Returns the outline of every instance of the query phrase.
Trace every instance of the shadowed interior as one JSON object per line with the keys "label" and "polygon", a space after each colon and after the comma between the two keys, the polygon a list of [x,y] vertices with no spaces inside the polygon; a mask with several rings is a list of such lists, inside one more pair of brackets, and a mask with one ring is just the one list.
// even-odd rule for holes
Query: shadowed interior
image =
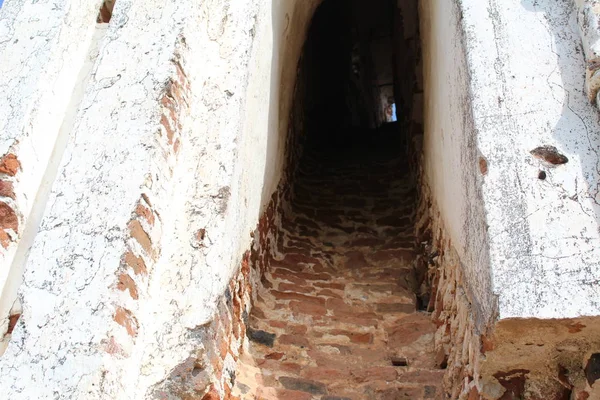
{"label": "shadowed interior", "polygon": [[[403,35],[403,19],[392,0],[366,4],[359,1],[327,0],[317,9],[310,27],[300,63],[292,119],[301,120],[300,129],[291,129],[294,158],[288,164],[291,173],[291,201],[282,210],[277,254],[270,262],[250,318],[248,330],[249,348],[242,358],[235,391],[242,399],[395,399],[438,398],[442,392],[441,383],[445,366],[444,357],[436,357],[433,344],[435,328],[421,296],[424,275],[416,270],[414,228],[416,194],[411,133],[412,95],[416,81],[417,57],[407,57],[409,45],[399,40]],[[392,104],[397,104],[398,122],[390,122]],[[408,77],[397,77],[399,70],[408,73]]]}

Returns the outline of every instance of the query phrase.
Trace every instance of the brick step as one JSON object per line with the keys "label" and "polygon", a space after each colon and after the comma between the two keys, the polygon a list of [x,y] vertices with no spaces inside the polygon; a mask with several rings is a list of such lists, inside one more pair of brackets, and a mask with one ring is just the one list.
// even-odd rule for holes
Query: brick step
{"label": "brick step", "polygon": [[243,378],[238,380],[233,390],[233,394],[245,400],[288,399],[299,399],[322,400],[345,399],[357,400],[372,399],[392,400],[399,399],[442,399],[442,387],[443,371],[418,370],[413,372],[421,377],[415,381],[409,381],[401,374],[396,373],[392,367],[371,368],[359,369],[349,373],[345,371],[340,373],[334,370],[322,371],[320,376],[316,376],[311,379],[311,373],[307,377],[284,375],[273,378],[261,384],[256,384],[252,378],[244,383]]}
{"label": "brick step", "polygon": [[389,158],[357,162],[352,159],[341,166],[308,154],[300,168],[293,190],[292,212],[281,216],[281,229],[278,240],[278,251],[266,272],[248,320],[248,332],[233,393],[240,399],[356,400],[441,399],[441,385],[444,371],[436,367],[442,364],[434,348],[435,326],[427,313],[417,311],[415,291],[418,285],[415,270],[414,204],[416,192],[410,180],[404,178],[405,161]]}

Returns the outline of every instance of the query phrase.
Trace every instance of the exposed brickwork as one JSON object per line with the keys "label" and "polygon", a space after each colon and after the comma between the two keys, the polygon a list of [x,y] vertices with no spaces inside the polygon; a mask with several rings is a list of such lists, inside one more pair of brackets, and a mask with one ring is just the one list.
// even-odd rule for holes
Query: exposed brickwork
{"label": "exposed brickwork", "polygon": [[102,4],[100,8],[99,13],[97,17],[97,23],[106,23],[110,22],[112,15],[113,9],[115,4],[115,0],[105,0]]}
{"label": "exposed brickwork", "polygon": [[[193,333],[203,337],[204,348],[174,371],[154,392],[155,398],[226,399],[242,398],[281,399],[318,399],[327,400],[357,398],[437,398],[441,394],[440,379],[442,373],[436,367],[433,345],[434,326],[428,314],[417,311],[418,305],[413,290],[418,283],[412,265],[414,258],[411,214],[413,197],[406,175],[399,167],[398,161],[380,164],[373,160],[373,171],[381,175],[375,181],[366,172],[358,177],[365,194],[374,196],[370,200],[354,195],[350,180],[337,188],[346,195],[342,209],[332,213],[325,205],[336,201],[331,193],[318,198],[310,198],[315,189],[310,178],[297,185],[292,185],[299,173],[309,178],[311,171],[299,172],[298,167],[304,145],[305,117],[308,106],[302,83],[306,78],[300,70],[286,144],[287,151],[282,182],[259,220],[251,250],[218,306],[214,320]],[[176,91],[161,101],[166,111],[161,118],[161,136],[176,152],[178,147],[176,110],[170,101],[178,96]],[[202,228],[194,233],[193,247],[202,248],[206,233]],[[242,366],[236,381],[231,361],[240,361]],[[249,351],[240,348],[247,335],[252,341]],[[139,265],[139,260],[127,255],[128,265]],[[255,343],[263,343],[268,351],[262,354]],[[352,171],[339,170],[345,177],[356,172],[357,164]],[[343,387],[354,388],[349,397],[343,394]],[[342,241],[332,250],[330,241]],[[255,303],[250,320],[247,314]],[[298,358],[303,350],[304,363]],[[280,352],[268,346],[282,347]]]}
{"label": "exposed brickwork", "polygon": [[583,377],[583,368],[593,349],[600,348],[597,332],[599,323],[592,318],[577,320],[544,320],[526,319],[497,321],[483,331],[477,328],[474,319],[472,302],[465,286],[466,280],[460,258],[446,232],[439,212],[431,202],[427,186],[423,185],[421,191],[422,197],[418,213],[421,217],[415,226],[419,242],[424,243],[422,254],[419,258],[422,267],[428,265],[427,280],[432,291],[427,306],[437,327],[435,337],[436,364],[447,367],[443,380],[447,398],[475,400],[484,399],[543,399],[562,400],[582,398],[599,394]]}
{"label": "exposed brickwork", "polygon": [[[199,399],[203,400],[216,399],[234,400],[240,398],[232,394],[236,375],[235,367],[241,353],[241,346],[246,336],[248,316],[252,302],[270,259],[275,251],[278,239],[278,217],[281,213],[282,198],[291,196],[289,186],[285,184],[293,174],[285,174],[279,189],[272,196],[258,222],[256,230],[252,233],[253,243],[250,250],[243,255],[239,270],[232,278],[225,292],[217,305],[214,319],[208,323],[189,332],[194,338],[201,338],[202,346],[195,355],[173,370],[168,378],[154,389],[152,398],[163,399]],[[168,86],[167,95],[160,100],[164,111],[160,121],[160,137],[164,145],[167,163],[179,151],[181,144],[181,126],[178,116],[183,112],[188,112],[189,85],[183,64],[176,62],[177,78]],[[144,273],[150,268],[144,258],[140,258],[129,252],[124,258],[129,266],[134,266]],[[204,249],[207,232],[202,228],[195,231],[193,235],[192,246],[197,249]],[[293,154],[288,154],[286,165],[294,163]],[[137,214],[147,216],[147,211],[138,209]],[[296,139],[287,138],[297,144]]]}
{"label": "exposed brickwork", "polygon": [[8,335],[12,334],[12,332],[14,329],[21,315],[22,314],[14,314],[9,317],[9,322],[8,331],[5,333]]}
{"label": "exposed brickwork", "polygon": [[15,154],[10,153],[3,156],[0,160],[0,173],[13,177],[16,175],[21,168],[20,162]]}
{"label": "exposed brickwork", "polygon": [[[120,267],[116,270],[115,287],[123,295],[118,298],[114,317],[115,321],[124,327],[133,339],[136,335],[142,321],[138,322],[136,315],[139,308],[139,301],[143,301],[147,296],[148,286],[148,276],[161,253],[161,240],[162,230],[160,212],[151,200],[165,194],[148,190],[141,193],[138,202],[134,205],[131,218],[127,225],[127,248],[121,258]],[[173,172],[173,166],[176,161],[182,137],[189,114],[190,83],[184,71],[182,54],[185,53],[185,41],[180,39],[173,62],[173,75],[166,84],[164,93],[159,102],[162,109],[156,138],[158,147],[162,149],[161,169],[162,179],[171,179]],[[122,351],[113,351],[121,345],[115,342],[107,351],[122,355]],[[163,185],[152,185],[155,191],[164,191],[167,186]],[[116,338],[110,338],[114,342]]]}
{"label": "exposed brickwork", "polygon": [[[147,195],[143,195],[135,207],[132,218],[128,225],[128,230],[129,236],[127,252],[123,255],[120,267],[117,271],[116,288],[120,291],[127,294],[130,299],[138,301],[140,296],[141,291],[143,296],[147,289],[147,262],[153,263],[156,259],[159,253],[160,247],[153,244],[151,237],[156,228],[157,215],[152,209]],[[114,320],[126,328],[131,337],[135,337],[130,326],[118,321],[124,321],[124,313],[133,317],[137,306],[132,309],[132,304],[124,300],[121,306],[116,309]],[[136,325],[135,332],[137,332],[137,319],[135,325]],[[153,236],[157,236],[155,231]]]}
{"label": "exposed brickwork", "polygon": [[[0,160],[0,245],[5,252],[0,254],[7,255],[10,246],[17,243],[21,233],[22,227],[25,222],[25,216],[21,214],[19,207],[24,205],[19,203],[17,193],[15,188],[18,184],[22,169],[21,163],[16,155],[17,149],[13,148],[10,152],[4,155]],[[6,331],[0,332],[4,342],[8,342],[14,330],[21,315],[20,312],[10,315],[3,316],[8,319],[8,324],[5,325]],[[4,265],[5,269],[10,267],[12,263],[9,262]],[[21,201],[23,196],[21,192]]]}
{"label": "exposed brickwork", "polygon": [[117,307],[114,317],[115,322],[122,326],[126,329],[128,334],[133,337],[137,336],[139,325],[135,317],[132,312],[128,310],[121,307]]}
{"label": "exposed brickwork", "polygon": [[123,264],[125,268],[129,267],[133,271],[135,275],[147,275],[147,269],[143,258],[135,255],[130,251],[123,256]]}
{"label": "exposed brickwork", "polygon": [[171,153],[175,156],[178,154],[181,141],[181,135],[183,130],[182,119],[182,114],[189,113],[190,84],[181,62],[181,56],[175,58],[174,63],[176,71],[175,77],[168,83],[166,92],[160,101],[163,108],[163,113],[160,120],[161,130],[161,134],[166,141],[167,146],[167,152]]}
{"label": "exposed brickwork", "polygon": [[[350,161],[356,154],[345,160],[345,166],[336,168],[334,162],[321,164],[315,159],[304,159],[294,187],[295,199],[290,212],[281,216],[281,231],[261,234],[261,247],[271,248],[276,237],[276,255],[271,259],[266,251],[256,256],[267,268],[250,317],[248,353],[243,354],[234,393],[244,399],[354,399],[439,398],[443,373],[435,366],[434,337],[435,327],[428,314],[416,309],[412,215],[414,194],[402,163],[393,158]],[[268,212],[262,226],[267,226],[268,214],[276,229],[277,214]]]}
{"label": "exposed brickwork", "polygon": [[4,202],[0,202],[0,227],[6,230],[10,229],[18,233],[19,227],[19,222],[16,213],[10,205]]}
{"label": "exposed brickwork", "polygon": [[231,390],[235,382],[236,371],[233,367],[239,358],[241,345],[245,336],[247,316],[251,301],[253,289],[250,264],[250,254],[248,251],[244,256],[237,274],[233,278],[218,305],[215,318],[209,323],[189,333],[203,338],[203,347],[196,355],[174,369],[167,380],[160,385],[153,393],[153,397],[159,399],[215,399],[234,400],[239,398],[232,395]]}
{"label": "exposed brickwork", "polygon": [[18,176],[21,169],[21,164],[17,157],[14,153],[8,153],[0,159],[0,244],[5,250],[9,247],[11,243],[16,242],[17,238],[20,233],[19,228],[23,222],[17,206],[17,196],[15,192],[15,184],[18,180]]}
{"label": "exposed brickwork", "polygon": [[479,332],[476,328],[471,303],[464,286],[466,282],[459,257],[446,233],[440,213],[432,199],[428,185],[424,182],[421,169],[419,178],[421,182],[419,196],[418,217],[415,226],[415,230],[421,253],[418,258],[418,268],[424,277],[421,289],[424,307],[430,311],[436,326],[435,341],[436,363],[440,366],[447,367],[443,380],[446,398],[455,399],[461,398],[480,399],[479,389],[483,383],[479,382],[481,374],[481,362],[487,349],[494,347],[488,337],[489,332]]}
{"label": "exposed brickwork", "polygon": [[121,273],[118,278],[118,286],[119,290],[124,291],[129,291],[129,295],[136,301],[139,297],[136,285],[134,280],[126,273]]}
{"label": "exposed brickwork", "polygon": [[0,197],[7,197],[13,199],[14,201],[16,196],[15,196],[13,184],[11,181],[0,181]]}

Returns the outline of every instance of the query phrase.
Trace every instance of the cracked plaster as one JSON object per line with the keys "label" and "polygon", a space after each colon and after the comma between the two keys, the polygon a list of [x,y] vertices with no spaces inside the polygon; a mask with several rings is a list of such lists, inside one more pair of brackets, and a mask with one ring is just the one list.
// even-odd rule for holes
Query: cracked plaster
{"label": "cracked plaster", "polygon": [[[522,0],[517,2],[463,0],[455,4],[424,2],[426,76],[425,170],[432,190],[465,268],[470,294],[480,324],[495,318],[570,318],[599,315],[598,291],[600,250],[598,220],[599,144],[597,134],[600,130],[597,109],[590,104],[585,93],[585,64],[575,6],[570,2]],[[570,160],[567,164],[552,167],[533,157],[529,152],[540,146],[554,146]],[[477,165],[480,155],[487,161],[488,173],[482,176]],[[546,172],[546,179],[539,179],[540,171]]]}
{"label": "cracked plaster", "polygon": [[[32,244],[19,294],[24,312],[0,363],[0,391],[10,398],[145,398],[156,384],[203,345],[195,332],[214,317],[216,305],[249,245],[259,215],[281,179],[285,137],[297,63],[307,25],[318,1],[277,3],[224,1],[137,2],[122,0],[117,2],[66,145],[37,235]],[[161,255],[149,268],[148,278],[135,278],[140,290],[137,302],[114,289],[116,272],[127,243],[139,252],[139,244],[128,238],[127,226],[141,193],[147,193],[160,220],[153,229],[143,224]],[[174,74],[173,58],[176,52],[190,83],[189,113],[181,116],[181,143],[178,155],[164,158],[166,149],[159,139],[160,99],[169,76]],[[124,328],[112,321],[116,305],[132,309],[140,326],[135,339],[128,336]],[[86,12],[86,18],[95,19],[97,11],[72,1],[71,12]],[[20,13],[16,2],[3,8],[1,21]],[[45,28],[52,34],[59,33],[70,20],[62,19]],[[29,20],[18,20],[9,28],[29,30]],[[200,246],[194,238],[197,231],[204,230],[204,242]],[[113,350],[118,345],[117,353],[107,352],[107,342]]]}
{"label": "cracked plaster", "polygon": [[[31,248],[19,294],[24,313],[0,362],[0,391],[9,398],[140,398],[201,345],[193,332],[213,317],[215,305],[237,267],[261,211],[281,178],[284,139],[298,57],[310,17],[319,1],[297,2],[174,1],[168,2],[119,0],[105,35],[52,188],[39,230]],[[494,317],[557,318],[598,315],[598,202],[597,111],[589,104],[584,89],[584,57],[573,3],[525,0],[518,2],[466,0],[455,2],[420,2],[425,55],[425,173],[465,269],[471,298],[481,323]],[[6,62],[0,63],[0,83],[7,107],[0,108],[0,148],[5,152],[18,140],[24,174],[19,179],[19,211],[27,218],[65,115],[69,99],[91,43],[99,3],[9,0],[0,11],[0,53]],[[112,320],[116,303],[134,307],[124,293],[111,289],[127,240],[127,224],[142,191],[152,193],[152,205],[163,221],[150,235],[161,251],[135,309],[141,328],[134,341]],[[181,61],[191,85],[190,113],[184,117],[180,155],[164,159],[164,149],[157,139],[160,110],[158,101],[173,70],[172,59],[183,37]],[[568,164],[550,168],[531,156],[530,150],[543,145],[555,146],[570,159]],[[103,345],[111,337],[123,344],[123,354],[108,354]],[[204,248],[192,240],[199,228],[205,230]],[[487,159],[488,175],[479,175],[479,155]],[[540,168],[547,172],[547,180],[538,179]]]}

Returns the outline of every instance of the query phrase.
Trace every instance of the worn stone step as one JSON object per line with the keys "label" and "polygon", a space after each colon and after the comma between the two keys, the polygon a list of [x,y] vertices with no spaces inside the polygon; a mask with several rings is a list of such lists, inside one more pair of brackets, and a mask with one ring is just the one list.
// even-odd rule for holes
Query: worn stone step
{"label": "worn stone step", "polygon": [[428,314],[417,311],[415,291],[419,285],[414,268],[416,254],[413,228],[415,192],[410,179],[405,176],[405,161],[389,158],[378,160],[375,155],[370,162],[349,162],[342,165],[309,154],[301,166],[294,185],[295,197],[291,203],[291,213],[282,216],[277,255],[267,271],[249,319],[249,340],[245,346],[247,353],[239,363],[237,383],[233,393],[242,399],[381,400],[440,398],[443,370],[437,369],[436,353],[433,344],[436,329]]}

